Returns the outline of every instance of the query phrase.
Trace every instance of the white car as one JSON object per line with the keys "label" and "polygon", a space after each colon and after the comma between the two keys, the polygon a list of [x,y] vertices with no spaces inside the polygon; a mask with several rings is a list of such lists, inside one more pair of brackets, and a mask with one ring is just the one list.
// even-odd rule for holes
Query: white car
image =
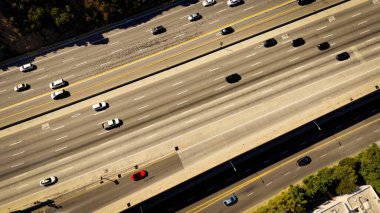
{"label": "white car", "polygon": [[45,179],[40,181],[40,186],[44,186],[45,187],[55,184],[58,180],[58,178],[54,176],[51,176]]}
{"label": "white car", "polygon": [[63,90],[59,90],[54,92],[51,94],[51,99],[55,100],[60,99],[66,97],[67,93],[67,91]]}
{"label": "white car", "polygon": [[210,6],[216,3],[216,0],[204,0],[203,3],[204,8],[205,7]]}
{"label": "white car", "polygon": [[103,123],[102,126],[105,130],[109,130],[118,126],[121,125],[121,120],[117,118],[111,120],[109,120]]}
{"label": "white car", "polygon": [[104,102],[102,102],[92,105],[92,109],[96,111],[100,111],[107,108],[108,107],[108,103],[107,103],[103,101]]}
{"label": "white car", "polygon": [[14,91],[19,92],[24,91],[28,89],[29,89],[30,86],[28,84],[22,83],[23,84],[18,84],[18,85],[14,87]]}
{"label": "white car", "polygon": [[53,82],[49,84],[49,86],[51,89],[55,89],[60,88],[66,86],[67,83],[68,82],[63,79],[58,79],[60,80],[53,81]]}
{"label": "white car", "polygon": [[227,0],[227,5],[231,7],[234,6],[238,5],[242,3],[242,0]]}
{"label": "white car", "polygon": [[28,64],[25,64],[20,67],[19,68],[20,71],[22,72],[26,72],[34,69],[34,65],[30,63],[26,63]]}

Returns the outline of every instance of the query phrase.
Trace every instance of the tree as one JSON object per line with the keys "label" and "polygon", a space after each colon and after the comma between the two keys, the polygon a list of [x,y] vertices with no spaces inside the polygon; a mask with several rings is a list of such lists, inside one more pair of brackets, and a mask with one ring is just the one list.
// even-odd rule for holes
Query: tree
{"label": "tree", "polygon": [[306,194],[310,197],[312,197],[318,200],[319,199],[325,196],[329,198],[331,198],[331,192],[335,191],[333,190],[332,190],[334,182],[333,173],[334,175],[334,169],[332,168],[325,168],[321,170],[317,173],[317,174],[306,177],[303,181],[303,182],[305,186]]}
{"label": "tree", "polygon": [[380,150],[376,144],[373,144],[373,145],[363,152],[359,154],[358,158],[360,162],[360,168],[359,172],[363,177],[366,183],[372,185],[375,190],[378,193],[380,193]]}
{"label": "tree", "polygon": [[336,194],[340,195],[347,194],[354,192],[357,188],[357,185],[356,185],[358,178],[354,169],[349,166],[345,165],[343,166],[339,166],[335,167],[334,172],[334,177],[336,184],[335,190]]}

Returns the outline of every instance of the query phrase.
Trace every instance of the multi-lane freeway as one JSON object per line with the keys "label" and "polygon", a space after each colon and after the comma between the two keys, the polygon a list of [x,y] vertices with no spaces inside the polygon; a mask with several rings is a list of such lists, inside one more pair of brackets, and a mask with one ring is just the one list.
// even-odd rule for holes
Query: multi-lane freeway
{"label": "multi-lane freeway", "polygon": [[[183,170],[215,153],[229,152],[242,144],[247,150],[350,101],[350,97],[357,98],[375,89],[380,77],[379,55],[380,51],[379,20],[378,6],[368,1],[356,1],[354,7],[345,9],[345,3],[335,8],[342,8],[334,14],[319,14],[318,18],[298,21],[293,24],[232,46],[156,76],[142,81],[143,86],[136,88],[132,85],[118,89],[112,96],[107,94],[101,95],[111,106],[103,112],[96,112],[91,109],[94,100],[75,105],[75,110],[69,113],[62,111],[62,115],[29,128],[1,132],[0,203],[3,207],[14,204],[25,198],[41,199],[74,189],[90,183],[98,183],[100,176],[110,173],[129,173],[136,164],[142,164],[150,158],[157,158],[172,153],[177,145]],[[43,190],[38,184],[39,180],[55,174],[59,179],[59,184]],[[102,130],[101,123],[112,118],[120,118],[123,122],[121,127],[108,131]],[[224,79],[233,73],[239,73],[242,79],[239,83],[229,84]],[[261,41],[275,36],[278,44],[271,48],[264,48]],[[291,47],[290,42],[299,37],[305,38],[306,44],[297,48]],[[345,50],[351,55],[347,61],[337,61],[335,56]],[[322,52],[316,46],[323,42],[330,42],[331,48]],[[78,84],[78,91],[86,88],[85,84]],[[47,97],[41,106],[47,106],[50,102]],[[25,103],[24,107],[34,109]],[[39,119],[49,119],[48,115]],[[290,3],[287,7],[297,6]],[[255,142],[245,144],[247,140]],[[235,154],[224,154],[228,157]]]}
{"label": "multi-lane freeway", "polygon": [[[145,19],[131,23],[101,35],[109,41],[102,45],[83,45],[84,41],[77,43],[81,44],[59,49],[55,52],[42,54],[34,59],[33,63],[38,67],[34,71],[26,73],[21,72],[12,64],[3,67],[8,70],[0,74],[0,98],[4,101],[0,102],[0,116],[1,126],[5,126],[26,118],[30,117],[89,96],[124,83],[160,70],[214,49],[240,39],[305,15],[314,11],[342,2],[344,0],[336,0],[322,1],[306,7],[301,7],[293,0],[285,1],[247,1],[242,5],[233,8],[227,7],[226,3],[221,1],[211,7],[203,7],[200,2],[186,6],[176,7],[164,13],[160,16],[154,17],[145,23]],[[52,91],[47,85],[52,82],[62,78],[70,84],[64,88],[70,92],[70,97],[57,101],[51,100],[50,95]],[[232,36],[223,36],[217,35],[220,29],[231,24],[236,30]],[[153,36],[149,31],[158,24],[167,27],[167,32],[160,35]],[[13,87],[21,83],[27,83],[31,86],[29,90],[17,93],[13,91]],[[195,22],[189,22],[186,16],[198,11],[204,18]],[[19,66],[27,61],[15,63]]]}

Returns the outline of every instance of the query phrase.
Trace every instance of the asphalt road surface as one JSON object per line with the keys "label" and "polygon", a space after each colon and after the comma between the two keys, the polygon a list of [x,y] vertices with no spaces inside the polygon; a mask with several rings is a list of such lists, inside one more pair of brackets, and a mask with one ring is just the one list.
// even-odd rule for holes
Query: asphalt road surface
{"label": "asphalt road surface", "polygon": [[[200,2],[183,6],[174,7],[161,15],[130,23],[100,35],[94,35],[93,40],[100,40],[104,37],[103,44],[93,45],[84,45],[84,40],[75,45],[69,44],[64,48],[40,56],[34,59],[33,63],[37,66],[36,70],[26,73],[22,73],[13,65],[3,68],[8,70],[0,74],[0,98],[4,101],[0,102],[0,115],[1,127],[58,107],[103,91],[152,73],[201,54],[238,40],[305,15],[319,9],[324,8],[343,1],[339,0],[320,1],[310,6],[301,7],[294,1],[289,0],[285,1],[247,1],[242,5],[231,8],[227,7],[226,3],[221,1],[210,7],[203,7]],[[52,82],[62,78],[70,83],[64,88],[70,92],[70,97],[57,101],[51,100],[50,95],[53,91],[48,85]],[[161,35],[154,36],[148,31],[159,24],[167,27],[167,32]],[[236,32],[227,36],[216,35],[220,29],[230,25],[234,26]],[[28,83],[32,88],[23,92],[14,92],[13,87],[21,83]],[[187,15],[197,12],[202,14],[203,18],[195,22],[188,22]],[[26,62],[17,62],[18,66]]]}
{"label": "asphalt road surface", "polygon": [[[258,121],[262,127],[277,123],[284,117],[299,116],[326,97],[333,99],[340,94],[342,90],[347,91],[367,83],[372,79],[378,78],[380,71],[377,65],[380,51],[378,22],[380,18],[377,7],[369,2],[335,15],[335,21],[320,20],[288,32],[289,38],[276,37],[280,44],[272,48],[266,49],[260,43],[236,52],[233,57],[215,59],[207,64],[196,66],[184,72],[134,91],[127,91],[115,98],[107,100],[110,105],[109,109],[99,113],[93,111],[90,106],[79,110],[75,113],[52,120],[47,124],[32,127],[2,138],[0,158],[0,205],[43,190],[37,183],[42,179],[51,175],[59,176],[60,183],[46,190],[53,190],[63,183],[70,183],[71,179],[126,156],[130,156],[171,140],[213,122],[230,117],[232,113],[242,112],[253,107],[257,107],[257,111],[239,119],[242,124],[252,117],[263,119]],[[123,120],[123,125],[119,128],[108,131],[101,129],[101,122],[117,117]],[[232,85],[226,83],[225,76],[236,72],[242,76],[242,81]],[[347,61],[339,62],[335,59],[335,54],[347,50],[352,57]],[[295,49],[288,42],[297,37],[303,37],[306,41],[305,45]],[[319,51],[315,46],[324,41],[330,42],[332,46],[328,51]],[[228,137],[241,137],[254,133],[236,131],[229,133]],[[213,137],[216,133],[212,131],[202,132],[199,137]],[[236,125],[235,121],[222,123],[224,125]],[[311,89],[316,85],[323,90]],[[217,127],[219,131],[225,131],[222,127]],[[189,157],[197,158],[197,154]]]}

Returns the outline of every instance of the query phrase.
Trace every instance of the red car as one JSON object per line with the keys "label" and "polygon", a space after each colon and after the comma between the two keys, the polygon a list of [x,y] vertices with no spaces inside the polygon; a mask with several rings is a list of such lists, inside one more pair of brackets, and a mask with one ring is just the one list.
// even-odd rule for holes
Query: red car
{"label": "red car", "polygon": [[136,181],[140,180],[146,177],[147,177],[148,174],[146,170],[140,170],[140,171],[131,175],[131,180]]}

